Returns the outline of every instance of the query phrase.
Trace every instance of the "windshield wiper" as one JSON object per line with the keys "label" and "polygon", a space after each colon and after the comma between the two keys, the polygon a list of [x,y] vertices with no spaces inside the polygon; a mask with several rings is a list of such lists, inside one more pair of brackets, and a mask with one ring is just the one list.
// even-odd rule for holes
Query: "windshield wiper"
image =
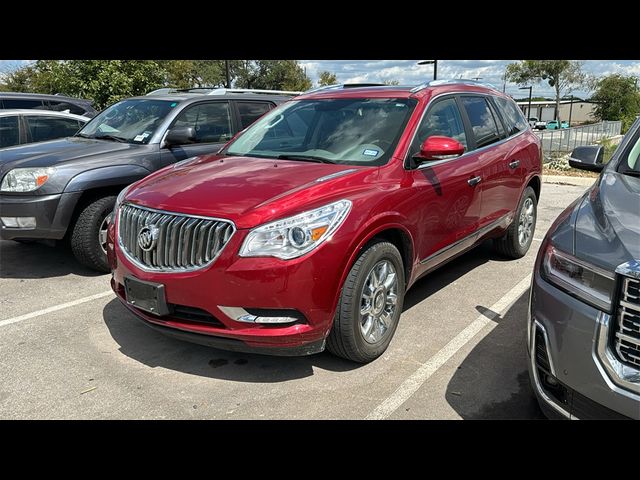
{"label": "windshield wiper", "polygon": [[75,136],[83,138],[93,138],[92,136],[87,134],[82,133],[78,133],[73,136]]}
{"label": "windshield wiper", "polygon": [[128,143],[128,140],[125,138],[108,134],[104,135],[102,135],[90,137],[88,138],[91,138],[103,140],[111,140],[116,141],[122,143]]}
{"label": "windshield wiper", "polygon": [[640,171],[631,169],[625,169],[619,172],[619,173],[627,175],[636,177],[640,177]]}
{"label": "windshield wiper", "polygon": [[276,159],[295,160],[308,161],[312,162],[332,164],[336,164],[336,162],[332,160],[322,157],[308,155],[290,154],[277,155]]}

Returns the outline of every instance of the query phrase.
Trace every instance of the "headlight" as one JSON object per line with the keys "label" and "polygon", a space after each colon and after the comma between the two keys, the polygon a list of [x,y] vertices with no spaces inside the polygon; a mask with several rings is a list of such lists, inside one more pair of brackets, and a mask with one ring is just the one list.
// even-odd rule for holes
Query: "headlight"
{"label": "headlight", "polygon": [[238,254],[245,257],[262,256],[271,256],[283,259],[292,259],[303,255],[314,249],[333,234],[345,219],[352,205],[350,200],[340,200],[340,201],[284,219],[257,227],[248,234]]}
{"label": "headlight", "polygon": [[556,248],[550,245],[546,249],[542,267],[542,273],[544,278],[551,283],[595,307],[607,312],[611,311],[612,298],[615,284],[615,275],[612,273],[590,264]]}
{"label": "headlight", "polygon": [[28,192],[36,190],[46,183],[56,170],[50,167],[51,168],[17,168],[10,171],[3,178],[0,190],[4,192]]}

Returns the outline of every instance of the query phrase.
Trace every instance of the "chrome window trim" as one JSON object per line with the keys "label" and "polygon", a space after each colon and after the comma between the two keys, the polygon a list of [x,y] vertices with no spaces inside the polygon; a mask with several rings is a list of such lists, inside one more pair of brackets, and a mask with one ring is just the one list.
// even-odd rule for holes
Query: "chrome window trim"
{"label": "chrome window trim", "polygon": [[[237,227],[233,221],[227,219],[187,214],[156,209],[142,206],[129,202],[125,202],[120,205],[117,214],[117,239],[120,250],[128,260],[141,270],[146,272],[163,274],[170,273],[186,273],[198,271],[210,267],[219,257],[231,240],[237,231]],[[141,263],[130,255],[122,243],[120,233],[120,216],[123,205],[129,205],[139,209],[161,214],[190,218],[208,220],[220,222],[225,222],[231,225],[232,232],[224,246],[220,250],[210,261],[202,265],[196,267],[182,268],[151,268]]]}
{"label": "chrome window trim", "polygon": [[603,312],[599,312],[596,323],[594,335],[592,356],[601,375],[611,390],[619,394],[636,401],[640,401],[640,370],[634,368],[624,364],[618,360],[608,344],[609,333],[613,318],[612,316]]}
{"label": "chrome window trim", "polygon": [[431,98],[422,113],[408,145],[408,149],[403,159],[403,168],[409,171],[416,170],[420,170],[424,168],[428,168],[449,162],[456,161],[464,158],[468,155],[474,153],[481,152],[486,149],[494,147],[519,136],[531,129],[525,129],[512,136],[509,136],[499,141],[486,146],[470,150],[455,158],[442,160],[434,162],[422,163],[416,168],[408,168],[407,164],[410,160],[410,148],[414,141],[420,126],[434,101],[450,96],[463,95],[469,95],[489,97],[496,95],[482,92],[459,91],[437,94]]}
{"label": "chrome window trim", "polygon": [[530,326],[530,336],[531,340],[530,351],[530,356],[531,370],[536,390],[539,396],[550,406],[567,419],[578,420],[576,416],[572,415],[547,395],[542,388],[537,371],[537,366],[535,362],[535,354],[536,340],[535,329],[540,328],[547,344],[546,349],[548,359],[551,371],[551,374],[555,376],[552,358],[549,349],[549,341],[545,327],[537,320],[533,319]]}

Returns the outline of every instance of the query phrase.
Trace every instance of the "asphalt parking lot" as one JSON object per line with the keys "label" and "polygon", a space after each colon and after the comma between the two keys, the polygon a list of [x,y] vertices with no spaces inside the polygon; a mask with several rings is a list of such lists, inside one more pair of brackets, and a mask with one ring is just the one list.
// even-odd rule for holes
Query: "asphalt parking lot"
{"label": "asphalt parking lot", "polygon": [[386,354],[368,366],[357,365],[324,353],[309,357],[287,358],[226,352],[182,342],[162,336],[136,320],[109,291],[109,275],[98,275],[78,265],[68,250],[0,240],[0,418],[5,419],[135,419],[385,419],[542,419],[531,390],[526,366],[525,327],[529,277],[541,239],[556,216],[588,187],[544,182],[534,243],[526,258],[508,262],[493,253],[489,241],[418,282],[408,293],[400,325]]}

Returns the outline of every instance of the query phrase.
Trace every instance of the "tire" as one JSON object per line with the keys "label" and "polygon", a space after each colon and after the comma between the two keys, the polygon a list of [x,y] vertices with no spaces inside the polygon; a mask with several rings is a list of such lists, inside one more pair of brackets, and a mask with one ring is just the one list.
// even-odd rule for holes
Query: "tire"
{"label": "tire", "polygon": [[105,251],[101,247],[99,239],[99,231],[102,224],[108,214],[110,214],[114,207],[116,198],[115,196],[107,196],[95,200],[84,207],[80,213],[73,227],[70,239],[71,248],[74,255],[79,262],[85,266],[94,270],[107,273],[110,271]]}
{"label": "tire", "polygon": [[[523,257],[528,251],[533,239],[537,217],[537,198],[534,191],[531,187],[527,187],[523,193],[518,206],[515,217],[511,224],[503,236],[494,240],[494,248],[499,254],[512,259],[517,259]],[[531,225],[528,236],[523,243],[521,241],[519,228],[524,215],[530,206],[532,208],[531,213],[532,214]],[[527,222],[522,225],[525,230]]]}
{"label": "tire", "polygon": [[[402,258],[397,248],[389,242],[380,240],[366,246],[352,267],[345,281],[341,294],[333,325],[327,340],[327,349],[335,355],[359,363],[368,363],[379,357],[387,349],[396,329],[403,305],[405,290],[404,268]],[[395,269],[395,287],[388,290],[379,285],[379,289],[369,296],[371,300],[369,307],[371,312],[381,311],[386,318],[386,330],[383,324],[376,324],[370,315],[361,316],[364,288],[368,291],[373,288],[371,274],[376,266],[375,280],[384,273],[383,265],[386,265],[388,283],[393,284],[390,275]],[[390,312],[391,307],[387,302],[391,302],[392,295],[386,294],[394,290],[396,296],[395,308]],[[363,331],[367,325],[377,325],[381,328],[372,326],[370,330],[371,334],[367,340]],[[364,317],[371,319],[363,322]],[[376,334],[381,336],[374,340]]]}

